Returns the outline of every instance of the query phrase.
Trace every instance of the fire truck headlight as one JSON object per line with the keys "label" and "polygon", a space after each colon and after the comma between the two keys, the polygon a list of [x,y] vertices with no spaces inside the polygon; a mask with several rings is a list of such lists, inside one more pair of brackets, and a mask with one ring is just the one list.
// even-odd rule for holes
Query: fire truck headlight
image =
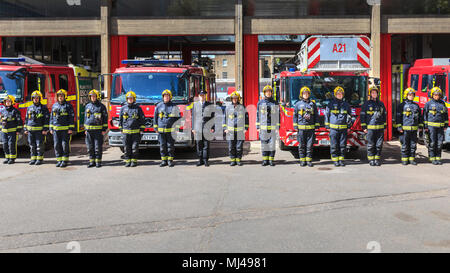
{"label": "fire truck headlight", "polygon": [[114,127],[119,127],[119,119],[117,118],[113,118],[111,122],[111,125]]}

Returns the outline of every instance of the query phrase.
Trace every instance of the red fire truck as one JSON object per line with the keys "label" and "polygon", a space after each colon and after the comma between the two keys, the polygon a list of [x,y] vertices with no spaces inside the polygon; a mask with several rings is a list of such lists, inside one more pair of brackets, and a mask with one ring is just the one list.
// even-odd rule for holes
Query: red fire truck
{"label": "red fire truck", "polygon": [[[89,72],[83,68],[75,66],[59,66],[40,64],[33,64],[24,58],[0,58],[0,101],[8,94],[13,95],[16,99],[16,107],[20,110],[23,121],[25,118],[26,108],[32,104],[31,95],[32,91],[39,90],[43,95],[43,99],[42,103],[47,105],[49,112],[56,101],[56,92],[60,89],[65,89],[68,93],[67,101],[71,103],[75,112],[75,118],[76,132],[80,132],[84,130],[84,106],[88,100],[88,94],[89,90],[93,89],[97,78],[97,74]],[[17,142],[19,146],[27,145],[27,138],[20,135]]]}
{"label": "red fire truck", "polygon": [[308,86],[311,90],[311,98],[317,104],[320,117],[320,123],[322,127],[316,130],[316,141],[313,146],[329,146],[329,132],[324,128],[325,110],[327,105],[333,96],[333,91],[336,86],[342,86],[345,90],[345,100],[351,105],[352,115],[355,121],[350,131],[347,144],[349,149],[356,149],[366,144],[360,123],[359,115],[362,105],[367,98],[368,80],[368,72],[370,68],[370,40],[365,36],[313,36],[305,40],[298,55],[299,63],[297,72],[293,68],[275,75],[274,82],[276,93],[281,106],[280,117],[280,149],[287,150],[298,146],[297,135],[293,127],[294,104],[299,100],[299,91],[301,87]]}
{"label": "red fire truck", "polygon": [[140,143],[140,148],[152,148],[159,147],[158,142],[158,136],[153,127],[154,116],[154,109],[157,103],[162,100],[161,95],[163,90],[168,89],[172,91],[173,97],[173,102],[179,106],[182,117],[180,132],[177,136],[175,145],[181,147],[193,147],[195,144],[192,136],[190,133],[190,117],[183,115],[188,104],[190,104],[202,89],[207,91],[209,101],[215,101],[215,75],[206,68],[202,66],[190,65],[182,65],[182,61],[172,60],[138,59],[134,60],[124,60],[121,62],[127,66],[116,69],[112,77],[112,83],[110,103],[109,128],[109,145],[119,147],[123,150],[122,135],[118,127],[119,123],[119,117],[121,106],[126,102],[125,95],[128,91],[134,91],[137,96],[137,102],[144,112],[146,119],[146,127]]}
{"label": "red fire truck", "polygon": [[[408,85],[417,91],[415,100],[422,109],[429,99],[429,91],[435,86],[440,87],[443,92],[445,102],[448,108],[450,108],[450,99],[449,101],[450,93],[450,80],[449,76],[450,68],[450,58],[431,58],[427,59],[419,59],[415,61],[413,66],[409,68],[408,75]],[[446,144],[450,144],[450,130],[447,130],[444,142]]]}

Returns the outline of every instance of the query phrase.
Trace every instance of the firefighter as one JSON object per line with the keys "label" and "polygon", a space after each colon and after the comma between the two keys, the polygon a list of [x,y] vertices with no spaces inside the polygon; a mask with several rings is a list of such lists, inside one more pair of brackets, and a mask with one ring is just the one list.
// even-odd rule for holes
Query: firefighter
{"label": "firefighter", "polygon": [[102,167],[102,162],[103,142],[104,136],[108,127],[107,120],[108,122],[108,115],[106,107],[101,102],[101,95],[99,91],[92,89],[88,94],[90,101],[85,108],[85,113],[84,124],[86,137],[85,140],[87,147],[89,155],[89,163],[87,167],[90,168],[94,167],[98,168]]}
{"label": "firefighter", "polygon": [[326,108],[325,121],[325,125],[328,130],[329,128],[330,146],[331,158],[337,168],[339,166],[345,167],[345,162],[344,164],[347,141],[348,131],[352,125],[353,121],[352,121],[350,105],[344,100],[345,91],[341,86],[337,86],[334,90],[334,98],[330,102]]}
{"label": "firefighter", "polygon": [[3,145],[3,149],[5,154],[5,160],[2,164],[14,164],[17,157],[17,142],[19,133],[23,130],[23,124],[21,116],[19,111],[14,106],[15,102],[15,98],[11,95],[6,95],[3,101],[5,107],[1,109],[0,113],[1,125],[1,132]]}
{"label": "firefighter", "polygon": [[67,166],[69,161],[70,147],[70,142],[74,127],[74,111],[72,105],[66,101],[67,99],[67,90],[61,89],[56,92],[57,98],[57,102],[53,105],[50,117],[50,130],[53,135],[54,143],[55,154],[57,161],[56,167],[60,167],[63,168]]}
{"label": "firefighter", "polygon": [[271,86],[267,84],[263,89],[264,98],[259,101],[257,105],[257,116],[256,127],[258,131],[261,142],[262,157],[263,159],[262,166],[275,166],[274,160],[275,156],[276,146],[276,132],[279,128],[280,125],[279,120],[279,111],[278,104],[273,98],[273,90]]}
{"label": "firefighter", "polygon": [[429,158],[433,165],[442,165],[441,159],[441,155],[445,131],[449,125],[448,114],[448,110],[445,103],[442,99],[443,95],[442,90],[438,87],[433,87],[430,92],[431,99],[425,104],[423,116],[424,116],[424,121],[425,129],[429,135],[430,141],[428,148],[429,152]]}
{"label": "firefighter", "polygon": [[141,135],[145,129],[145,117],[143,111],[140,106],[136,102],[136,94],[132,91],[128,91],[125,96],[127,101],[121,108],[119,119],[119,128],[122,133],[122,140],[124,149],[124,153],[125,167],[136,167],[137,163],[139,148],[139,144],[141,139]]}
{"label": "firefighter", "polygon": [[364,131],[366,135],[367,143],[367,157],[369,161],[370,166],[381,166],[381,155],[384,138],[384,130],[386,127],[386,109],[383,103],[379,99],[379,90],[376,86],[372,86],[369,90],[369,100],[364,103],[361,110],[360,116],[361,122],[361,126]]}
{"label": "firefighter", "polygon": [[30,146],[30,151],[31,161],[28,163],[31,165],[40,165],[43,163],[45,148],[45,139],[47,134],[49,130],[49,126],[50,114],[47,106],[42,104],[42,93],[39,91],[34,91],[31,95],[32,100],[33,104],[27,108],[25,120],[25,132],[28,136],[28,142]]}
{"label": "firefighter", "polygon": [[227,106],[225,109],[223,124],[224,132],[225,132],[228,145],[230,160],[230,166],[241,166],[244,164],[242,162],[243,146],[245,139],[245,134],[249,127],[249,123],[248,114],[244,106],[240,102],[241,98],[238,91],[235,91],[230,95],[232,104]]}
{"label": "firefighter", "polygon": [[294,107],[294,128],[297,132],[297,140],[299,144],[298,148],[300,164],[303,167],[307,165],[310,167],[313,167],[312,161],[313,151],[313,145],[315,141],[315,129],[320,126],[319,121],[319,117],[317,107],[314,101],[310,100],[311,91],[309,87],[305,86],[300,89],[299,100]]}
{"label": "firefighter", "polygon": [[404,101],[398,106],[396,114],[396,124],[397,130],[401,133],[400,140],[402,145],[401,152],[401,158],[403,166],[408,164],[417,165],[417,162],[415,161],[415,157],[417,145],[417,134],[419,127],[423,127],[422,117],[421,110],[418,104],[414,102],[415,92],[416,92],[413,88],[409,87],[404,92]]}
{"label": "firefighter", "polygon": [[[212,140],[212,133],[216,130],[213,123],[211,127],[207,126],[208,121],[215,119],[215,113],[213,104],[207,101],[207,92],[202,90],[199,94],[199,100],[193,103],[186,108],[191,111],[192,123],[192,133],[194,134],[194,138],[196,142],[197,153],[199,160],[196,166],[202,166],[209,167],[209,158],[210,140]],[[208,130],[211,134],[208,134]]]}
{"label": "firefighter", "polygon": [[180,112],[178,106],[172,102],[172,92],[166,89],[162,93],[162,99],[164,100],[157,104],[155,108],[154,117],[154,127],[158,134],[159,143],[160,147],[161,161],[160,167],[166,167],[164,166],[174,167],[175,142],[175,138],[176,130],[180,127],[175,124],[180,117]]}

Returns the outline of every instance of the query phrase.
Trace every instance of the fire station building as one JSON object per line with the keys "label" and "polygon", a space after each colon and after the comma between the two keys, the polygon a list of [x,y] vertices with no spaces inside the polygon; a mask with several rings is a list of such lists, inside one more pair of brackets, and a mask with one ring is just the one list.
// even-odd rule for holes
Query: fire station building
{"label": "fire station building", "polygon": [[259,87],[262,67],[260,55],[269,54],[275,55],[287,52],[293,55],[300,49],[300,42],[309,35],[358,34],[370,36],[372,43],[372,67],[371,76],[381,80],[382,99],[391,113],[393,97],[401,90],[397,79],[403,77],[400,65],[413,63],[418,58],[450,58],[450,5],[448,1],[430,0],[211,0],[0,0],[0,56],[12,57],[22,55],[44,62],[81,64],[101,73],[110,73],[120,66],[123,59],[138,57],[149,57],[163,54],[178,55],[188,64],[194,56],[221,54],[233,55],[232,60],[225,58],[218,64],[234,67],[233,74],[225,71],[220,76],[233,75],[236,89],[242,90],[245,105],[255,105],[259,98]]}

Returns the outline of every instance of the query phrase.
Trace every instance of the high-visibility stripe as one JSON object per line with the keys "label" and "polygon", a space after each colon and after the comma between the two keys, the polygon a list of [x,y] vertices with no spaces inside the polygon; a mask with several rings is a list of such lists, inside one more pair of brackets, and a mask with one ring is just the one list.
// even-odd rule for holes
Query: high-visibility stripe
{"label": "high-visibility stripe", "polygon": [[237,162],[241,162],[241,158],[236,158],[235,161]]}
{"label": "high-visibility stripe", "polygon": [[374,160],[375,158],[375,156],[367,156],[368,160]]}
{"label": "high-visibility stripe", "polygon": [[162,159],[160,160],[166,161],[167,159],[168,158],[164,156],[160,158]]}
{"label": "high-visibility stripe", "polygon": [[404,130],[411,131],[418,130],[418,126],[402,126],[402,130]]}
{"label": "high-visibility stripe", "polygon": [[339,160],[339,157],[331,157],[332,161],[336,161],[335,162]]}
{"label": "high-visibility stripe", "polygon": [[312,158],[308,157],[306,157],[305,160],[307,162],[311,162],[312,160]]}
{"label": "high-visibility stripe", "polygon": [[273,130],[277,129],[277,126],[272,126],[262,125],[261,124],[260,129],[265,130]]}
{"label": "high-visibility stripe", "polygon": [[236,162],[236,158],[230,158],[231,163],[232,162]]}
{"label": "high-visibility stripe", "polygon": [[61,160],[66,162],[69,161],[69,157],[61,157]]}
{"label": "high-visibility stripe", "polygon": [[69,126],[58,126],[52,125],[50,126],[51,130],[61,131],[64,130],[69,130]]}
{"label": "high-visibility stripe", "polygon": [[440,123],[425,121],[425,123],[427,126],[436,127],[444,127],[445,125],[445,123]]}
{"label": "high-visibility stripe", "polygon": [[273,161],[274,159],[274,157],[269,157],[269,161]]}
{"label": "high-visibility stripe", "polygon": [[174,160],[174,157],[168,157],[166,158],[170,161]]}
{"label": "high-visibility stripe", "polygon": [[300,158],[300,160],[299,158],[300,162],[305,162],[306,160],[306,158]]}
{"label": "high-visibility stripe", "polygon": [[176,131],[175,130],[175,128],[158,128],[158,132],[163,133],[167,133]]}
{"label": "high-visibility stripe", "polygon": [[315,125],[298,125],[298,129],[302,130],[306,130],[315,129]]}
{"label": "high-visibility stripe", "polygon": [[380,159],[380,156],[376,156],[374,157],[376,160]]}
{"label": "high-visibility stripe", "polygon": [[101,130],[103,129],[103,125],[87,125],[85,124],[84,126],[86,130]]}
{"label": "high-visibility stripe", "polygon": [[137,163],[137,159],[131,159],[131,162]]}
{"label": "high-visibility stripe", "polygon": [[403,157],[400,159],[404,162],[409,161],[409,158],[407,157],[403,158]]}
{"label": "high-visibility stripe", "polygon": [[16,132],[18,128],[16,127],[15,128],[11,128],[5,129],[3,127],[1,131],[4,133]]}
{"label": "high-visibility stripe", "polygon": [[339,161],[343,161],[345,159],[342,155],[341,157],[338,157]]}
{"label": "high-visibility stripe", "polygon": [[415,159],[415,157],[409,157],[409,161],[414,161]]}
{"label": "high-visibility stripe", "polygon": [[37,160],[37,156],[31,156],[31,158],[29,159],[33,160]]}
{"label": "high-visibility stripe", "polygon": [[127,134],[133,134],[140,133],[140,129],[128,130],[130,129],[124,129],[123,128],[122,133]]}
{"label": "high-visibility stripe", "polygon": [[367,129],[374,130],[380,129],[384,129],[384,126],[386,125],[367,125]]}
{"label": "high-visibility stripe", "polygon": [[44,158],[44,156],[37,156],[36,159],[39,160],[43,160]]}
{"label": "high-visibility stripe", "polygon": [[332,124],[328,125],[331,127],[329,128],[336,129],[347,129],[348,127],[345,123],[345,125]]}
{"label": "high-visibility stripe", "polygon": [[269,156],[263,156],[262,159],[266,161],[267,160],[269,160]]}
{"label": "high-visibility stripe", "polygon": [[41,131],[45,128],[43,126],[39,127],[35,127],[26,125],[25,128],[26,130],[31,131]]}

